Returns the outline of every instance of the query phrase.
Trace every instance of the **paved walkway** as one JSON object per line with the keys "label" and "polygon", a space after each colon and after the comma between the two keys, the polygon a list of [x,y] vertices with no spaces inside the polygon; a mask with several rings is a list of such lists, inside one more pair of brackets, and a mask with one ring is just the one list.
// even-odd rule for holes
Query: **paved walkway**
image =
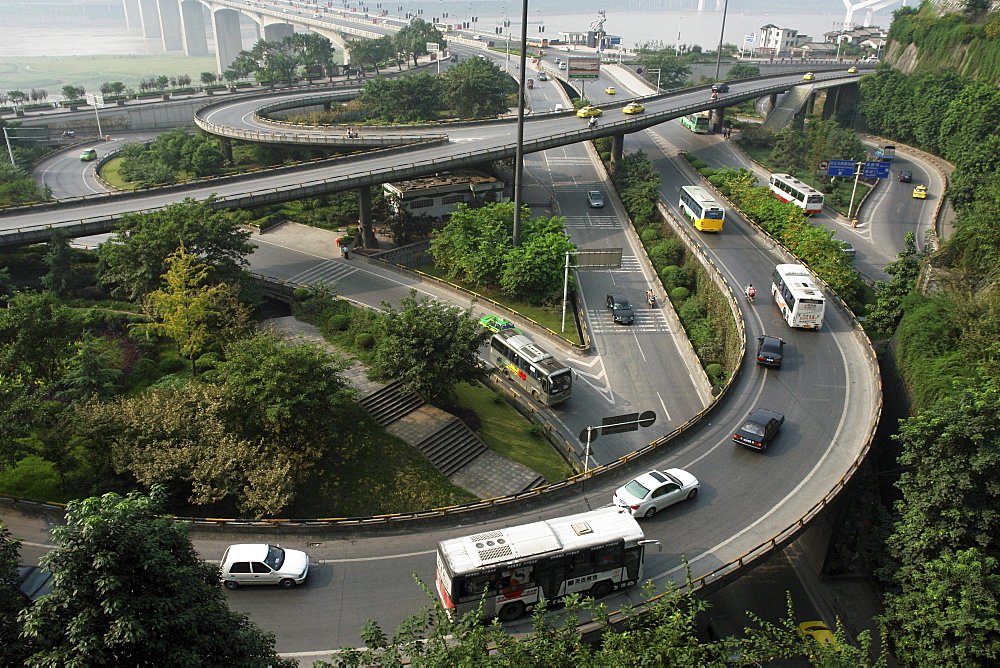
{"label": "paved walkway", "polygon": [[[448,477],[451,482],[483,499],[489,499],[520,493],[540,479],[540,474],[526,466],[503,456],[487,448],[476,458]],[[428,404],[423,405],[385,427],[386,431],[414,447],[442,431],[456,420],[455,416]],[[282,333],[287,338],[294,338],[317,343],[336,352],[341,352],[325,340],[317,328],[291,316],[269,320],[267,325]],[[366,397],[382,389],[387,385],[368,378],[367,367],[355,360],[344,373],[345,379],[358,393],[359,397]]]}

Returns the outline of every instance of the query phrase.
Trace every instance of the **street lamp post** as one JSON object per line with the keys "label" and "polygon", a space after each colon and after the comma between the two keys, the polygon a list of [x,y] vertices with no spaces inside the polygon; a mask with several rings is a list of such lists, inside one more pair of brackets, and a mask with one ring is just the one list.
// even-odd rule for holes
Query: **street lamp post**
{"label": "street lamp post", "polygon": [[722,26],[720,30],[720,36],[718,48],[717,61],[716,79],[720,78],[722,50],[726,18],[728,6],[728,0],[725,0],[724,4],[722,22]]}
{"label": "street lamp post", "polygon": [[521,215],[524,153],[523,147],[524,137],[524,121],[526,86],[526,63],[528,11],[528,0],[522,0],[521,32],[520,47],[520,68],[518,105],[517,138],[515,161],[514,208],[512,239],[512,246],[517,247],[520,241]]}

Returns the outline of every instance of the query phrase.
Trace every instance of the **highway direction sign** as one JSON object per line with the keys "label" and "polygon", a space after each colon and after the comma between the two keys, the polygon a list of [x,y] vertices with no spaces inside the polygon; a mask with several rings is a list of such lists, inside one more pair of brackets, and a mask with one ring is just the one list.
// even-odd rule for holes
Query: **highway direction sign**
{"label": "highway direction sign", "polygon": [[855,164],[853,161],[843,160],[830,160],[826,175],[832,176],[847,177],[854,176]]}
{"label": "highway direction sign", "polygon": [[891,163],[885,162],[865,162],[864,165],[862,175],[866,178],[889,178]]}

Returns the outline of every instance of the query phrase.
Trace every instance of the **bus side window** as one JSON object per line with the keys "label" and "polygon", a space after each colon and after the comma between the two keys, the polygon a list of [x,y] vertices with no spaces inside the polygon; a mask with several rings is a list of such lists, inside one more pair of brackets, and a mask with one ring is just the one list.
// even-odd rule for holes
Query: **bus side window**
{"label": "bus side window", "polygon": [[591,553],[582,553],[573,555],[568,576],[572,578],[588,575],[594,572],[594,567],[591,561]]}
{"label": "bus side window", "polygon": [[615,569],[621,567],[622,563],[622,544],[607,546],[593,553],[593,559],[595,570],[601,572]]}

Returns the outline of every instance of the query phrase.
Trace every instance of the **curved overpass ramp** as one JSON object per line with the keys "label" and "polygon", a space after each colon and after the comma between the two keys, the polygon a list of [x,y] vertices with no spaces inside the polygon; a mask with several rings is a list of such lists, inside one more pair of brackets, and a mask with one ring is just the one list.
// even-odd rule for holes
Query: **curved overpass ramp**
{"label": "curved overpass ramp", "polygon": [[[280,540],[284,545],[302,543],[318,563],[308,584],[292,596],[230,595],[231,607],[251,612],[262,626],[279,634],[279,649],[288,652],[359,644],[358,631],[366,618],[376,618],[389,627],[426,604],[422,592],[411,583],[411,571],[429,582],[433,577],[435,542],[476,530],[568,514],[608,504],[613,490],[636,471],[655,467],[681,466],[695,472],[704,484],[697,501],[672,507],[644,525],[649,536],[663,541],[664,552],[649,556],[647,574],[660,584],[683,579],[683,558],[691,564],[694,577],[706,586],[721,583],[793,537],[846,483],[867,451],[879,414],[881,398],[876,362],[867,339],[847,312],[831,306],[821,332],[776,331],[774,308],[764,298],[746,317],[749,337],[761,331],[780,334],[791,343],[787,366],[779,372],[761,369],[747,358],[727,395],[696,425],[684,425],[673,435],[638,454],[624,457],[598,472],[515,498],[477,504],[469,508],[393,517],[332,522],[204,524],[194,530],[199,550],[207,556],[220,553],[239,533],[239,540]],[[400,154],[358,157],[356,162],[333,161],[297,172],[275,172],[243,181],[222,180],[202,187],[143,193],[130,197],[108,197],[5,216],[0,224],[36,220],[43,225],[86,217],[111,219],[125,211],[158,207],[187,196],[202,197],[221,190],[226,202],[275,194],[288,200],[310,194],[309,188],[345,189],[351,179],[399,178],[397,170],[441,168],[431,155],[451,160],[500,154],[513,148],[503,124],[488,124],[449,131],[450,142],[416,146],[403,157],[420,156],[421,160],[399,165]],[[767,272],[775,262],[785,260],[780,249],[752,229],[736,223],[716,238],[690,236],[707,261],[720,269],[719,279],[741,285],[744,274]],[[653,123],[652,113],[631,126],[632,119],[603,124],[597,131],[586,131],[583,119],[561,116],[544,119],[531,131],[532,151],[605,133],[637,129]],[[762,405],[786,413],[786,423],[776,442],[762,455],[733,445],[732,429],[749,410]],[[677,110],[707,106],[701,92],[653,101],[676,106],[660,110],[661,120],[682,114]],[[640,593],[634,589],[607,600],[609,606],[638,602]],[[636,378],[634,382],[660,386],[669,397],[669,378]],[[319,170],[336,172],[328,178],[299,181],[304,175],[316,176]],[[380,268],[367,266],[367,282],[380,280]],[[733,93],[751,96],[759,95],[758,88]],[[469,133],[461,143],[454,140],[460,130]],[[572,131],[553,132],[570,124],[576,124]],[[530,630],[525,621],[512,630]]]}

